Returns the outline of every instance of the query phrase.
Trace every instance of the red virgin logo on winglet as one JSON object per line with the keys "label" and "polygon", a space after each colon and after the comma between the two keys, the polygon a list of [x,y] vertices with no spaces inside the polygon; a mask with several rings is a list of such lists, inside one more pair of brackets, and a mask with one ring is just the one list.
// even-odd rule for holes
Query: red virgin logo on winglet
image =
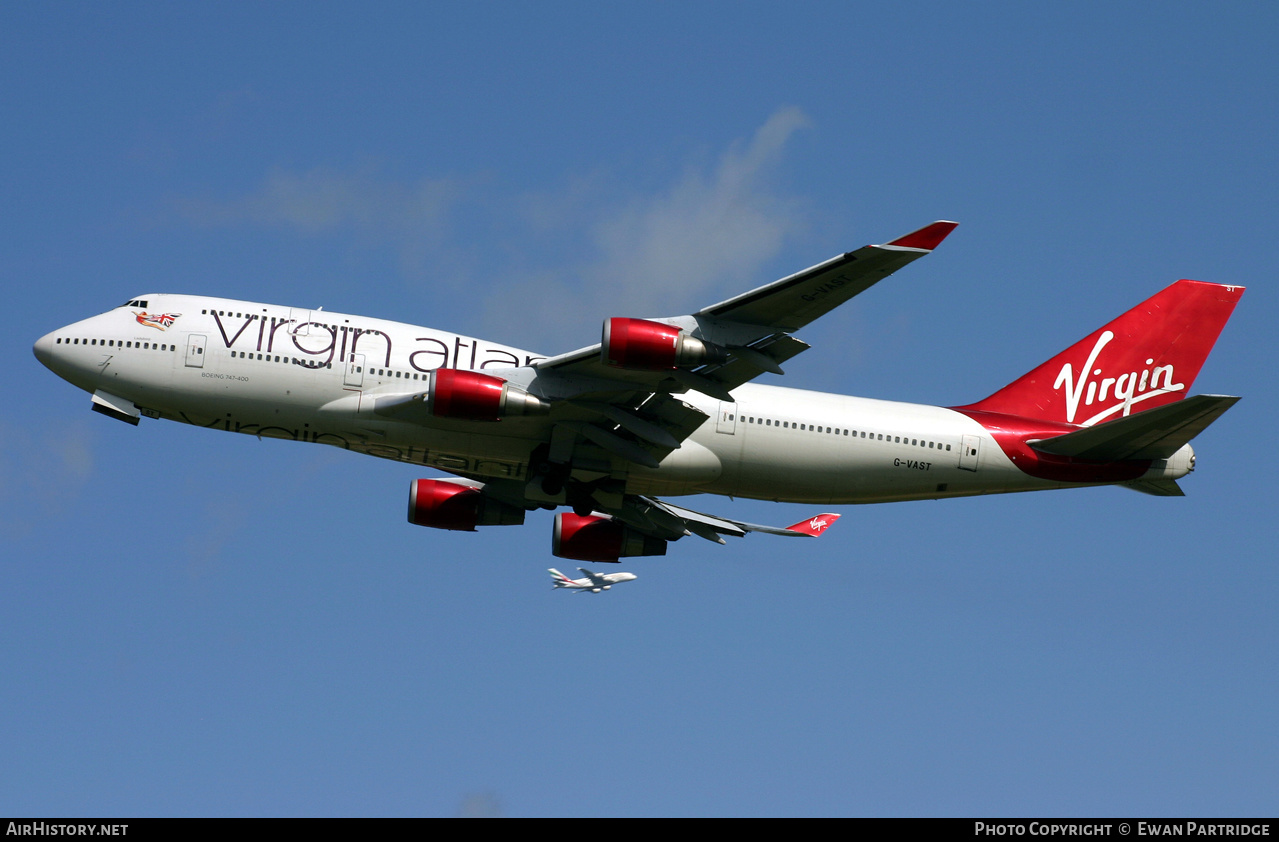
{"label": "red virgin logo on winglet", "polygon": [[838,520],[841,515],[830,513],[823,513],[787,527],[787,531],[815,537],[821,534]]}

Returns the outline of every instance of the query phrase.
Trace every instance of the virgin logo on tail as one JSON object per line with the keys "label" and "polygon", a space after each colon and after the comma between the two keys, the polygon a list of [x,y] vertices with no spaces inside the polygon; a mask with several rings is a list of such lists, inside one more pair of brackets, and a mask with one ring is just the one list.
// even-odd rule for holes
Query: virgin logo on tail
{"label": "virgin logo on tail", "polygon": [[1146,358],[1147,369],[1122,373],[1116,377],[1102,377],[1103,367],[1093,368],[1100,353],[1116,336],[1111,330],[1103,330],[1078,375],[1069,361],[1064,364],[1054,384],[1055,389],[1065,388],[1066,420],[1074,424],[1082,398],[1084,406],[1089,407],[1112,399],[1119,402],[1078,423],[1084,426],[1091,426],[1121,411],[1124,416],[1130,415],[1133,405],[1149,399],[1174,392],[1185,391],[1186,384],[1174,382],[1174,368],[1172,364],[1153,366],[1154,358]]}

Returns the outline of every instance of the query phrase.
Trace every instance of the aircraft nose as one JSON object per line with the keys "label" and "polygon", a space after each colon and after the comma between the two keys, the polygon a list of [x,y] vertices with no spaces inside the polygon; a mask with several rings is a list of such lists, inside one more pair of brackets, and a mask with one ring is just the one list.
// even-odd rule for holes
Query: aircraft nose
{"label": "aircraft nose", "polygon": [[41,337],[34,344],[33,351],[36,358],[46,367],[52,369],[53,357],[54,355],[53,348],[55,341],[55,336],[51,333]]}

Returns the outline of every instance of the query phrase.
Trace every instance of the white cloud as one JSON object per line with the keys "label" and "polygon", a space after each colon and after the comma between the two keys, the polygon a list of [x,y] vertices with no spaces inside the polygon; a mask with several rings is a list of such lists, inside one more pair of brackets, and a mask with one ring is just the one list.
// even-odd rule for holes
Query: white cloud
{"label": "white cloud", "polygon": [[560,204],[545,202],[557,224],[573,224],[574,216],[563,208],[581,206],[598,217],[589,229],[591,261],[579,266],[572,277],[563,269],[541,271],[509,285],[487,302],[486,330],[503,332],[548,353],[569,350],[563,339],[565,328],[575,331],[569,345],[583,345],[594,341],[593,326],[611,315],[659,316],[677,314],[709,304],[716,291],[729,295],[773,279],[759,277],[764,264],[779,253],[786,240],[803,227],[800,203],[775,191],[769,180],[791,135],[809,122],[799,108],[785,108],[773,114],[749,141],[733,143],[708,170],[689,166],[675,183],[655,195],[632,197],[615,207],[595,208],[571,195]]}
{"label": "white cloud", "polygon": [[710,175],[691,169],[664,194],[635,201],[616,217],[599,223],[594,234],[605,259],[593,271],[596,280],[608,279],[632,284],[636,291],[630,294],[637,303],[651,301],[654,307],[669,307],[670,294],[686,296],[715,286],[725,279],[741,280],[781,249],[784,239],[798,228],[795,204],[769,190],[767,175],[780,158],[785,144],[793,132],[807,123],[799,109],[786,109],[773,115],[747,144],[735,143],[724,153]]}
{"label": "white cloud", "polygon": [[244,225],[287,228],[303,235],[315,236],[347,231],[375,243],[401,243],[413,238],[435,238],[462,191],[457,181],[422,179],[410,185],[380,177],[374,169],[366,168],[352,173],[326,168],[318,168],[301,173],[278,169],[270,171],[259,188],[241,197],[227,200],[189,199],[178,202],[181,212],[190,222],[213,227]]}
{"label": "white cloud", "polygon": [[[594,342],[595,325],[612,315],[659,316],[685,312],[772,279],[761,276],[762,268],[804,224],[799,202],[777,190],[772,181],[788,140],[809,121],[797,107],[778,109],[751,137],[733,142],[709,163],[685,165],[668,186],[645,193],[620,187],[620,175],[597,168],[567,175],[563,187],[535,195],[500,195],[457,179],[423,180],[405,185],[368,168],[349,173],[324,167],[303,172],[274,170],[249,194],[227,200],[189,200],[179,203],[186,220],[200,225],[277,227],[305,236],[348,236],[363,248],[391,248],[397,252],[404,281],[419,292],[426,280],[434,296],[465,293],[472,323],[454,327],[546,353]],[[463,227],[474,229],[469,242],[457,242],[454,231]],[[482,279],[485,298],[473,297]]]}

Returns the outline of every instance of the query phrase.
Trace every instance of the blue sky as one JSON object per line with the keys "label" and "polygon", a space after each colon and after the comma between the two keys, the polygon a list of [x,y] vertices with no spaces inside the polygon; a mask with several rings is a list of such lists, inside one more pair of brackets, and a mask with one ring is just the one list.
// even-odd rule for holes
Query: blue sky
{"label": "blue sky", "polygon": [[[36,815],[1274,815],[1279,771],[1275,491],[1266,453],[1273,438],[1277,115],[1274,4],[758,4],[6,4],[0,6],[3,338],[16,375],[0,413],[1,667],[0,813]],[[627,562],[640,579],[602,598],[550,592],[550,516],[470,535],[417,529],[403,519],[410,467],[331,450],[146,421],[135,429],[89,412],[89,398],[39,366],[29,349],[40,334],[152,291],[201,293],[401,319],[552,353],[594,342],[602,317],[682,313],[941,217],[962,222],[941,249],[800,334],[814,348],[788,365],[785,385],[949,406],[981,398],[1179,277],[1250,286],[1195,387],[1245,398],[1195,442],[1200,466],[1176,501],[1111,488],[852,508],[825,538],[798,546],[756,535],[721,548],[689,538],[663,558]],[[809,509],[700,497],[692,506],[756,522],[791,523]]]}

